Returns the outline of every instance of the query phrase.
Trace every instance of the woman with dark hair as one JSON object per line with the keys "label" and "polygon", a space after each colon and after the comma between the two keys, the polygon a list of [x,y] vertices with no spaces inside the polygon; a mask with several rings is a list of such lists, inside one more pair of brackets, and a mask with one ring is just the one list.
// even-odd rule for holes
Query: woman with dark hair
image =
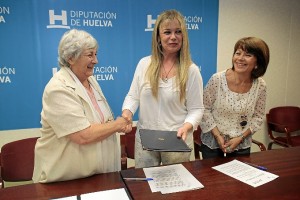
{"label": "woman with dark hair", "polygon": [[250,150],[252,139],[252,135],[259,130],[263,122],[263,118],[265,114],[266,94],[266,83],[261,77],[265,74],[269,61],[269,49],[267,44],[261,39],[254,37],[246,37],[237,41],[235,45],[232,60],[232,67],[224,71],[215,74],[211,77],[204,90],[204,100],[205,111],[200,125],[202,130],[201,139],[202,141],[201,150],[203,158],[223,157],[226,156],[246,155],[250,154]]}

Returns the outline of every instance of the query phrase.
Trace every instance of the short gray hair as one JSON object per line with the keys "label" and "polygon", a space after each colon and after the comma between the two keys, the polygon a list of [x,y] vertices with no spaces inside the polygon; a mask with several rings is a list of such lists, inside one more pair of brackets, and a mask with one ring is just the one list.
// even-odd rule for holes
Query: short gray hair
{"label": "short gray hair", "polygon": [[82,30],[73,29],[66,32],[65,32],[60,41],[58,49],[58,62],[61,68],[62,67],[69,67],[69,59],[73,58],[77,60],[83,51],[89,49],[98,49],[98,44],[96,40],[92,35],[87,32],[83,30]]}

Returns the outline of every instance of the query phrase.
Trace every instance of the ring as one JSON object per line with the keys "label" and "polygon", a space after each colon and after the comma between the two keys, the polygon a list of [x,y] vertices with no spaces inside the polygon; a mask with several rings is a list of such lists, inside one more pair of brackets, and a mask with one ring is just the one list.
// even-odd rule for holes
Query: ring
{"label": "ring", "polygon": [[226,149],[228,152],[231,152],[231,149],[229,145]]}

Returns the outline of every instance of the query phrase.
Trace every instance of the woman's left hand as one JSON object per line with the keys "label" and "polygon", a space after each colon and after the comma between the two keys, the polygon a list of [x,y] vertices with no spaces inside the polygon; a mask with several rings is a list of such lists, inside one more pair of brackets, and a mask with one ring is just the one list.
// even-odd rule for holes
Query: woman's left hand
{"label": "woman's left hand", "polygon": [[186,123],[181,127],[178,129],[177,133],[177,137],[179,137],[183,139],[185,141],[187,137],[187,135],[189,131],[189,130],[193,128],[192,124],[191,124],[187,122],[188,123]]}
{"label": "woman's left hand", "polygon": [[182,127],[178,129],[177,133],[177,137],[179,137],[183,139],[185,142],[187,135],[187,130],[183,127]]}
{"label": "woman's left hand", "polygon": [[230,153],[233,152],[240,143],[240,139],[241,141],[240,137],[236,137],[231,139],[225,143],[226,148],[224,149],[226,149],[226,153]]}

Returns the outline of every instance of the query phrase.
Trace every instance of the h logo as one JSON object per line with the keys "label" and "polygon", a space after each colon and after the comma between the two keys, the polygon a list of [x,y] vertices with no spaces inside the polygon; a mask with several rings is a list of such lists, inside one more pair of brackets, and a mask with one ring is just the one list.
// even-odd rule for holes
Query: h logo
{"label": "h logo", "polygon": [[[70,26],[67,25],[67,12],[64,10],[61,11],[61,15],[56,15],[54,14],[54,10],[49,10],[49,24],[51,24],[46,27],[49,28],[61,28],[70,29]],[[61,21],[61,25],[56,25],[55,22],[57,21]]]}
{"label": "h logo", "polygon": [[157,19],[152,19],[152,15],[147,15],[147,29],[146,27],[145,31],[153,31],[153,25],[155,24],[156,20]]}

